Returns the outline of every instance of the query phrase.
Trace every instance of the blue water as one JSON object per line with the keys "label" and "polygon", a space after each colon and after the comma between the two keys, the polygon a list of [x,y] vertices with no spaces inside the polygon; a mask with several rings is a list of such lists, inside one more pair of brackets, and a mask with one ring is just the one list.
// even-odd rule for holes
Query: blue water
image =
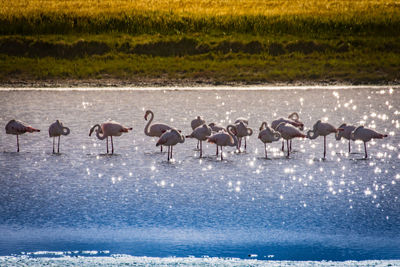
{"label": "blue water", "polygon": [[[86,256],[85,251],[97,251],[97,257],[118,254],[157,257],[214,257],[268,260],[365,260],[400,259],[400,134],[400,89],[390,87],[306,89],[301,87],[277,90],[122,90],[60,90],[0,91],[0,125],[4,126],[12,118],[20,119],[43,131],[39,133],[27,134],[20,137],[21,152],[16,154],[16,136],[6,135],[3,127],[0,138],[0,256],[17,255],[40,251],[56,251]],[[200,114],[209,122],[215,121],[225,125],[232,122],[238,117],[247,117],[255,134],[249,138],[247,152],[234,154],[232,148],[225,149],[225,158],[222,162],[215,157],[215,145],[205,145],[205,158],[199,160],[193,139],[174,147],[174,161],[167,163],[167,155],[154,146],[157,140],[144,135],[144,114],[146,109],[153,109],[156,121],[174,125],[186,134],[191,133],[190,121]],[[352,143],[355,154],[347,154],[347,141],[337,142],[332,135],[327,138],[328,150],[327,159],[322,161],[323,139],[293,141],[294,152],[288,160],[280,150],[280,141],[269,145],[270,160],[264,160],[263,144],[257,139],[258,128],[262,122],[289,115],[296,110],[307,128],[311,128],[315,121],[322,119],[338,126],[343,122],[366,125],[390,136],[386,139],[370,142],[368,146],[369,158],[363,161],[363,143]],[[105,155],[105,142],[88,136],[90,127],[110,118],[133,128],[133,132],[114,138],[115,156]],[[53,155],[47,129],[57,118],[71,129],[71,135],[61,138],[61,155]]]}

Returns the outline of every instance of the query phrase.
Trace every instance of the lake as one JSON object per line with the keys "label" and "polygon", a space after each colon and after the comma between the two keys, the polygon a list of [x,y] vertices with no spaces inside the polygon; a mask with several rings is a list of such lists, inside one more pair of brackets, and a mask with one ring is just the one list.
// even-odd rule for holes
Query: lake
{"label": "lake", "polygon": [[[400,91],[398,87],[337,87],[229,88],[180,88],[62,89],[0,90],[0,150],[0,263],[48,257],[84,256],[93,261],[122,255],[142,261],[151,257],[164,264],[172,257],[183,259],[174,264],[194,264],[215,259],[217,264],[234,257],[232,265],[248,264],[247,259],[254,260],[253,264],[263,264],[263,260],[292,261],[400,260]],[[238,154],[232,147],[224,148],[224,161],[215,156],[215,145],[206,143],[201,160],[193,138],[174,146],[174,160],[168,163],[166,153],[160,153],[156,138],[144,136],[144,112],[149,109],[155,113],[155,121],[175,126],[185,134],[191,134],[190,121],[200,115],[209,123],[214,121],[226,126],[240,117],[248,118],[254,133],[247,141],[247,151]],[[368,159],[364,159],[364,143],[352,142],[353,154],[347,152],[347,140],[337,141],[333,134],[327,137],[327,158],[323,160],[323,138],[294,140],[290,159],[281,150],[281,140],[268,145],[269,160],[264,158],[264,144],[257,138],[261,122],[287,116],[293,112],[298,112],[307,132],[319,118],[338,127],[343,123],[366,126],[389,136],[385,139],[368,142]],[[115,155],[106,155],[106,141],[88,136],[91,126],[110,119],[132,127],[133,131],[114,138]],[[10,119],[19,119],[43,131],[20,136],[20,153],[16,152],[16,136],[5,134],[4,127]],[[71,135],[61,137],[60,154],[52,154],[52,140],[48,135],[48,126],[58,119],[71,129]]]}

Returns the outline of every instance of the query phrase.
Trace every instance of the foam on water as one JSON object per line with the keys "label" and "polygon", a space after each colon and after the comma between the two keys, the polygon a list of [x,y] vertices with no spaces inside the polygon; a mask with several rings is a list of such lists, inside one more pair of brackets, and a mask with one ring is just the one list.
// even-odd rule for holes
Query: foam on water
{"label": "foam on water", "polygon": [[[62,90],[0,91],[0,125],[4,125],[12,118],[20,119],[43,131],[39,133],[25,134],[20,137],[21,153],[15,153],[16,136],[1,134],[0,175],[0,255],[18,255],[0,260],[29,262],[36,251],[52,251],[62,254],[62,260],[70,261],[68,251],[77,251],[76,256],[94,255],[114,259],[111,255],[149,256],[163,264],[176,258],[158,258],[174,256],[189,266],[192,260],[199,264],[207,265],[201,257],[206,255],[224,265],[227,257],[258,260],[379,260],[400,258],[400,207],[399,203],[400,183],[400,122],[400,91],[393,87],[349,88],[345,90],[335,87],[326,89],[305,90],[298,88],[283,90],[161,90]],[[204,159],[199,159],[195,141],[188,139],[174,148],[174,161],[170,163],[155,145],[156,140],[144,135],[144,112],[151,108],[155,114],[155,121],[172,124],[187,134],[191,132],[190,121],[200,114],[208,121],[227,125],[239,117],[248,117],[255,132],[248,140],[248,150],[244,153],[233,153],[233,149],[224,149],[226,159],[222,162],[215,157],[215,145],[205,144]],[[363,160],[363,144],[351,142],[354,153],[348,154],[346,141],[336,141],[332,135],[327,138],[328,152],[326,160],[322,160],[323,138],[312,140],[294,140],[293,145],[294,152],[288,160],[280,150],[280,141],[269,145],[270,160],[264,160],[264,145],[256,138],[260,122],[286,116],[296,110],[308,130],[319,118],[338,126],[343,123],[362,124],[389,135],[386,139],[368,142],[369,159]],[[133,128],[133,132],[114,138],[116,156],[105,155],[105,142],[88,136],[90,127],[111,118]],[[48,126],[58,118],[71,129],[71,135],[61,138],[61,155],[51,155],[52,140],[47,135]],[[125,256],[135,263],[149,258]],[[96,258],[85,259],[90,264],[100,264]],[[197,258],[185,258],[192,255]]]}

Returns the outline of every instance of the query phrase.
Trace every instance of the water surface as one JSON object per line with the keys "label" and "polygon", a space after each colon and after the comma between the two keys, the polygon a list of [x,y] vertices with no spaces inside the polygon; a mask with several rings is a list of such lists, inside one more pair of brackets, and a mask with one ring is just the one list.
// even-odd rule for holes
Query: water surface
{"label": "water surface", "polygon": [[[0,136],[0,255],[18,255],[40,251],[57,251],[69,255],[86,255],[88,251],[96,251],[96,255],[128,254],[134,256],[169,257],[207,256],[283,260],[365,260],[400,259],[400,169],[399,136],[400,90],[391,87],[310,89],[301,87],[277,90],[227,90],[48,90],[0,91],[0,124],[3,128],[9,120],[15,118],[26,121],[43,132],[25,135],[20,136],[21,152],[16,154],[16,137],[5,134],[4,127]],[[225,159],[221,162],[215,155],[215,145],[205,145],[204,159],[199,159],[195,141],[188,139],[174,148],[174,162],[167,162],[167,155],[155,147],[156,139],[145,136],[143,130],[146,122],[143,117],[148,108],[155,112],[155,121],[171,124],[187,134],[191,132],[190,121],[200,114],[208,121],[227,125],[239,117],[247,117],[255,134],[249,138],[247,152],[234,153],[232,148],[225,149]],[[323,139],[293,141],[294,152],[288,160],[280,150],[281,142],[269,145],[270,160],[264,159],[263,145],[257,138],[260,122],[286,116],[297,111],[308,130],[319,118],[338,126],[344,122],[373,128],[390,136],[386,139],[368,142],[369,159],[363,160],[363,143],[352,143],[354,154],[347,153],[347,141],[337,142],[333,135],[327,137],[328,150],[327,159],[322,161]],[[105,142],[88,136],[90,126],[112,119],[133,128],[133,132],[114,138],[115,156],[105,155]],[[47,133],[48,126],[58,118],[71,129],[71,135],[61,138],[61,155],[52,155],[52,140]]]}

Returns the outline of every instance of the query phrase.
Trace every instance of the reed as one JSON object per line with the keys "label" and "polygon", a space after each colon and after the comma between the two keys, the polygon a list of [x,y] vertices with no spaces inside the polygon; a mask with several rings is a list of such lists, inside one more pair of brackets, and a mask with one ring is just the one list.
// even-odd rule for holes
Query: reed
{"label": "reed", "polygon": [[196,32],[212,34],[227,34],[242,33],[258,35],[277,34],[315,35],[328,34],[365,34],[393,35],[400,33],[400,3],[396,0],[360,0],[356,1],[346,0],[245,0],[124,0],[0,0],[0,34],[27,34],[108,33],[112,32],[127,33],[135,35],[160,33],[167,34],[192,33]]}

